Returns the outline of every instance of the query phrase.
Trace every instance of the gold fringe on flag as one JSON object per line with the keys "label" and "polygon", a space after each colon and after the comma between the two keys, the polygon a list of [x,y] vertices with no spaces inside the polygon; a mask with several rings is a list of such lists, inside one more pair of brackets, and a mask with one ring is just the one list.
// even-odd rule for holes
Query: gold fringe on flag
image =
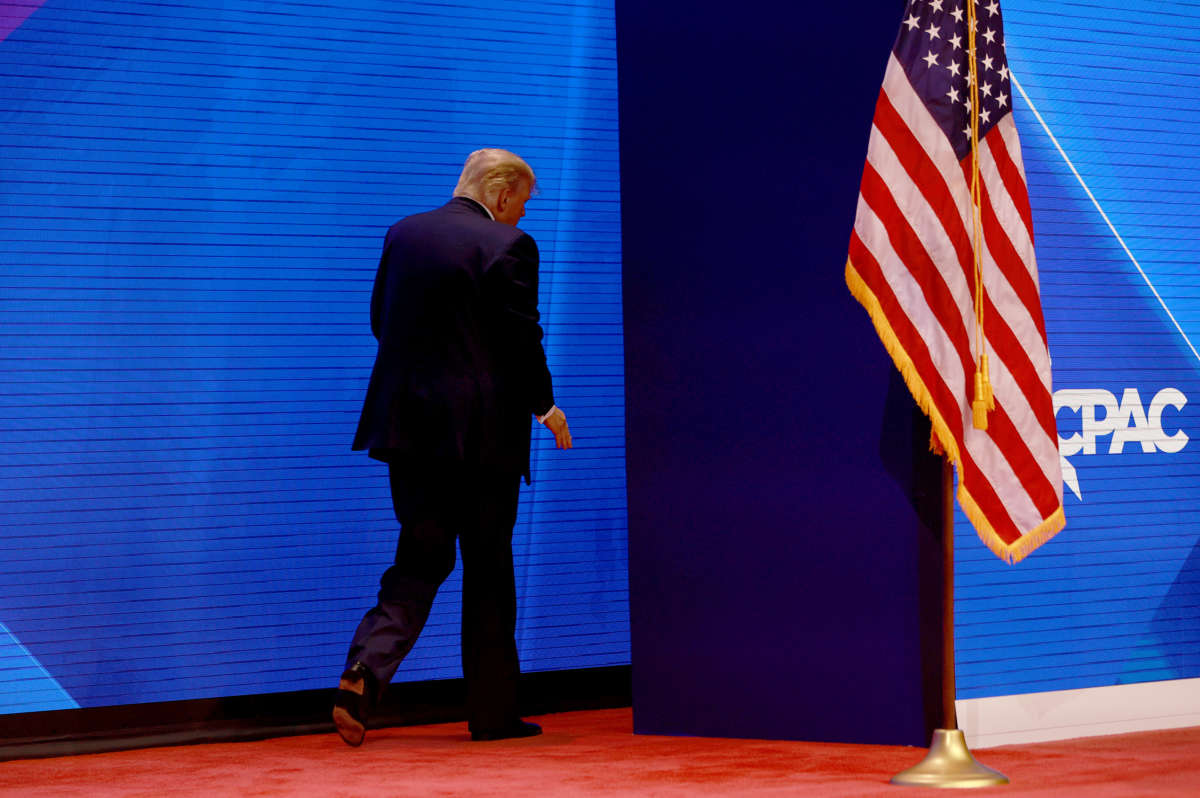
{"label": "gold fringe on flag", "polygon": [[938,410],[915,366],[888,322],[877,298],[848,259],[845,272],[847,284],[852,295],[866,309],[885,348],[920,408],[932,420],[931,449],[944,454],[952,465],[959,469],[957,499],[981,540],[993,553],[1009,564],[1015,564],[1065,527],[1065,516],[1061,505],[1054,513],[1013,543],[1006,543],[996,532],[963,484],[960,462],[961,455],[958,444]]}

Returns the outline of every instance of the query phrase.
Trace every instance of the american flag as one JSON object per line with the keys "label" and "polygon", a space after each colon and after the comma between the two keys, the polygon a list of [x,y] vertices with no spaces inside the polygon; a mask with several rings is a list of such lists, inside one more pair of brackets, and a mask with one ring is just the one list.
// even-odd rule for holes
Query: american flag
{"label": "american flag", "polygon": [[[1051,371],[1034,254],[1032,219],[1013,107],[998,0],[910,0],[887,66],[874,117],[846,271],[851,292],[868,311],[881,338],[917,400],[933,422],[935,442],[958,467],[958,501],[984,543],[1007,563],[1017,562],[1064,527],[1061,473],[1051,389]],[[968,25],[974,12],[976,50],[981,291],[977,291],[975,243],[976,219],[972,198],[972,106]],[[995,408],[986,414],[986,430],[975,426],[972,410],[980,352],[976,313],[980,313]]]}

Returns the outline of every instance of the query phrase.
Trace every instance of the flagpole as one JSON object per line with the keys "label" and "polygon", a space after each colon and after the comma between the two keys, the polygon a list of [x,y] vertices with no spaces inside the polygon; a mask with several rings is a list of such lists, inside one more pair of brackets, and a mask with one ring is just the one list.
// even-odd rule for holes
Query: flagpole
{"label": "flagpole", "polygon": [[957,729],[955,641],[954,636],[954,590],[953,467],[947,457],[943,456],[941,474],[942,508],[942,597],[941,601],[942,697],[942,729]]}
{"label": "flagpole", "polygon": [[894,776],[890,783],[903,786],[972,788],[1009,784],[1006,776],[977,762],[968,749],[965,738],[957,723],[954,624],[954,485],[953,466],[945,455],[942,464],[942,653],[942,728],[934,729],[928,753],[920,763]]}

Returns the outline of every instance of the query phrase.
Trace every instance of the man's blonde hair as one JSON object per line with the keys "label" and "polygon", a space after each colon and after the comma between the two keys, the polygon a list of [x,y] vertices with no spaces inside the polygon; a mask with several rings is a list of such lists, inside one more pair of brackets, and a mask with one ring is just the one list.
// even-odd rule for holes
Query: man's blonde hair
{"label": "man's blonde hair", "polygon": [[467,158],[453,195],[469,197],[491,208],[504,188],[516,189],[523,181],[528,181],[531,191],[536,187],[536,177],[532,169],[522,158],[506,150],[495,148],[487,148],[473,151]]}

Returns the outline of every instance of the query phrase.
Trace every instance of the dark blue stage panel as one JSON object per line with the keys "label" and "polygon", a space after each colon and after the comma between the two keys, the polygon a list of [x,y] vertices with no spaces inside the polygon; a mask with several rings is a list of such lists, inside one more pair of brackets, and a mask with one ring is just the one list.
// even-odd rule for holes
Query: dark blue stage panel
{"label": "dark blue stage panel", "polygon": [[630,552],[635,727],[639,732],[918,744],[927,744],[920,590],[937,581],[920,572],[935,535],[912,508],[910,497],[923,488],[937,513],[938,462],[927,457],[928,431],[918,432],[911,405],[866,317],[847,292],[843,271],[874,105],[903,4],[893,1],[848,4],[741,4],[642,3],[618,2],[628,391]]}
{"label": "dark blue stage panel", "polygon": [[[524,490],[515,539],[521,608],[519,642],[527,671],[628,664],[620,232],[615,33],[611,1],[508,2],[488,0],[301,2],[282,0],[28,0],[5,4],[0,20],[0,643],[0,714],[329,687],[340,670],[348,639],[393,555],[396,537],[384,466],[349,450],[375,350],[367,308],[384,233],[398,217],[445,202],[468,152],[483,146],[502,146],[523,154],[538,173],[540,191],[522,224],[541,245],[541,306],[558,401],[569,415],[577,449],[558,453],[546,431],[535,428],[534,483]],[[399,679],[458,677],[458,575],[449,579],[423,637]]]}

